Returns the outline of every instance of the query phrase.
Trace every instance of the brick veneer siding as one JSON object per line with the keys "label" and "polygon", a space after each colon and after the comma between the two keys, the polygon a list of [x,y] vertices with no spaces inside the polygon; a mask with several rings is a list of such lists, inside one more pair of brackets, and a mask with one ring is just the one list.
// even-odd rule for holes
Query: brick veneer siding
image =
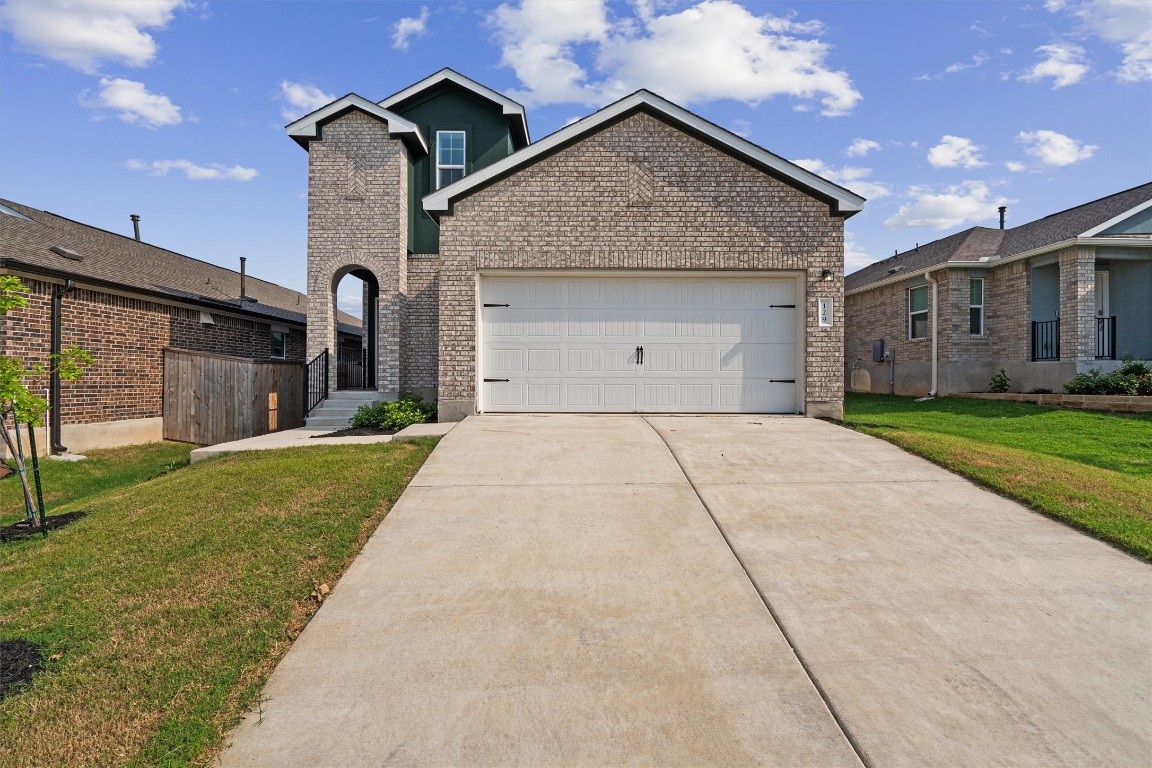
{"label": "brick veneer siding", "polygon": [[1060,301],[1060,356],[1062,360],[1095,360],[1095,249],[1090,247],[1079,247],[1060,251],[1059,258]]}
{"label": "brick veneer siding", "polygon": [[406,391],[420,391],[433,398],[437,387],[438,365],[439,284],[440,258],[438,254],[410,254],[408,259],[406,312],[403,326],[401,356],[401,388]]}
{"label": "brick veneer siding", "polygon": [[[831,328],[818,328],[815,297],[832,297],[842,306],[843,220],[831,214],[828,205],[646,114],[635,114],[456,203],[453,214],[441,219],[441,243],[439,374],[440,400],[472,401],[476,400],[476,270],[507,268],[700,270],[795,270],[807,273],[805,295],[798,300],[805,317],[805,396],[809,412],[842,410],[843,322]],[[820,281],[823,269],[835,275],[831,282]]]}
{"label": "brick veneer siding", "polygon": [[377,313],[377,388],[382,392],[397,393],[401,386],[401,329],[406,309],[408,213],[407,205],[408,155],[401,141],[389,137],[387,125],[362,113],[352,112],[324,125],[321,136],[309,143],[308,220],[308,359],[325,349],[336,350],[335,288],[340,276],[357,269],[368,270],[380,286]]}
{"label": "brick veneer siding", "polygon": [[[80,288],[64,295],[62,306],[62,346],[76,345],[91,352],[95,359],[80,380],[61,384],[61,421],[65,424],[100,423],[162,416],[163,348],[169,347],[263,359],[270,356],[271,328],[267,323],[213,313],[214,325],[201,325],[199,310]],[[22,358],[26,365],[46,364],[51,342],[51,283],[27,279],[29,306],[11,311],[3,322],[4,354]],[[286,359],[302,360],[304,348],[303,329],[289,330]],[[34,391],[46,389],[46,379],[30,382]]]}

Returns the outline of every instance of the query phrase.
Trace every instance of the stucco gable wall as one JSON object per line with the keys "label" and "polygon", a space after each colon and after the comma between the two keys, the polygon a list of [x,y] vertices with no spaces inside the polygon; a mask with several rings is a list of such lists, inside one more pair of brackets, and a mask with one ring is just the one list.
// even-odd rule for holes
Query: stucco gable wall
{"label": "stucco gable wall", "polygon": [[[456,203],[455,210],[441,221],[440,399],[475,399],[475,275],[478,268],[799,270],[807,273],[806,328],[806,400],[842,402],[841,371],[843,324],[839,318],[833,328],[817,328],[815,296],[833,296],[841,307],[843,259],[843,220],[830,214],[828,205],[646,114],[635,114]],[[831,282],[819,281],[825,268],[835,276]]]}

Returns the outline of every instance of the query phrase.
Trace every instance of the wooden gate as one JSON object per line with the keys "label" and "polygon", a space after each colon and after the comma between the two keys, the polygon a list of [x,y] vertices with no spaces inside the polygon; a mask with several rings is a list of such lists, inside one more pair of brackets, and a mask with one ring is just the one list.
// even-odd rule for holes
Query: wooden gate
{"label": "wooden gate", "polygon": [[303,426],[303,391],[304,363],[251,359],[169,348],[164,350],[163,435],[165,439],[207,445],[216,444]]}

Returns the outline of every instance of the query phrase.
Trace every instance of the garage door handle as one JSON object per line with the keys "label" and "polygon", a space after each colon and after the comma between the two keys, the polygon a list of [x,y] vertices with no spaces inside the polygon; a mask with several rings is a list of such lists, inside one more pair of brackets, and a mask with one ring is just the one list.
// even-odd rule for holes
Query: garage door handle
{"label": "garage door handle", "polygon": [[795,383],[796,379],[769,379],[770,383]]}
{"label": "garage door handle", "polygon": [[510,304],[487,303],[483,303],[483,307],[510,307]]}
{"label": "garage door handle", "polygon": [[796,304],[781,305],[777,305],[771,304],[773,305],[769,305],[769,308],[796,308]]}
{"label": "garage door handle", "polygon": [[506,378],[484,378],[483,381],[484,383],[497,382],[510,382],[510,379]]}
{"label": "garage door handle", "polygon": [[637,364],[643,365],[644,350],[642,346],[637,346],[636,350],[637,360]]}

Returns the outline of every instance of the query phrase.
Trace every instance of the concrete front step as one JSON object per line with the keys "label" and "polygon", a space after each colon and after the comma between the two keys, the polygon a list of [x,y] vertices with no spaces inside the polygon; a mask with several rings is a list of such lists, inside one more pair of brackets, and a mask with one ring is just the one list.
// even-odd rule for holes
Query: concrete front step
{"label": "concrete front step", "polygon": [[306,427],[341,428],[348,427],[350,419],[354,416],[358,409],[364,405],[370,405],[381,401],[380,393],[375,391],[346,390],[342,391],[331,392],[328,398],[320,403],[305,420]]}

